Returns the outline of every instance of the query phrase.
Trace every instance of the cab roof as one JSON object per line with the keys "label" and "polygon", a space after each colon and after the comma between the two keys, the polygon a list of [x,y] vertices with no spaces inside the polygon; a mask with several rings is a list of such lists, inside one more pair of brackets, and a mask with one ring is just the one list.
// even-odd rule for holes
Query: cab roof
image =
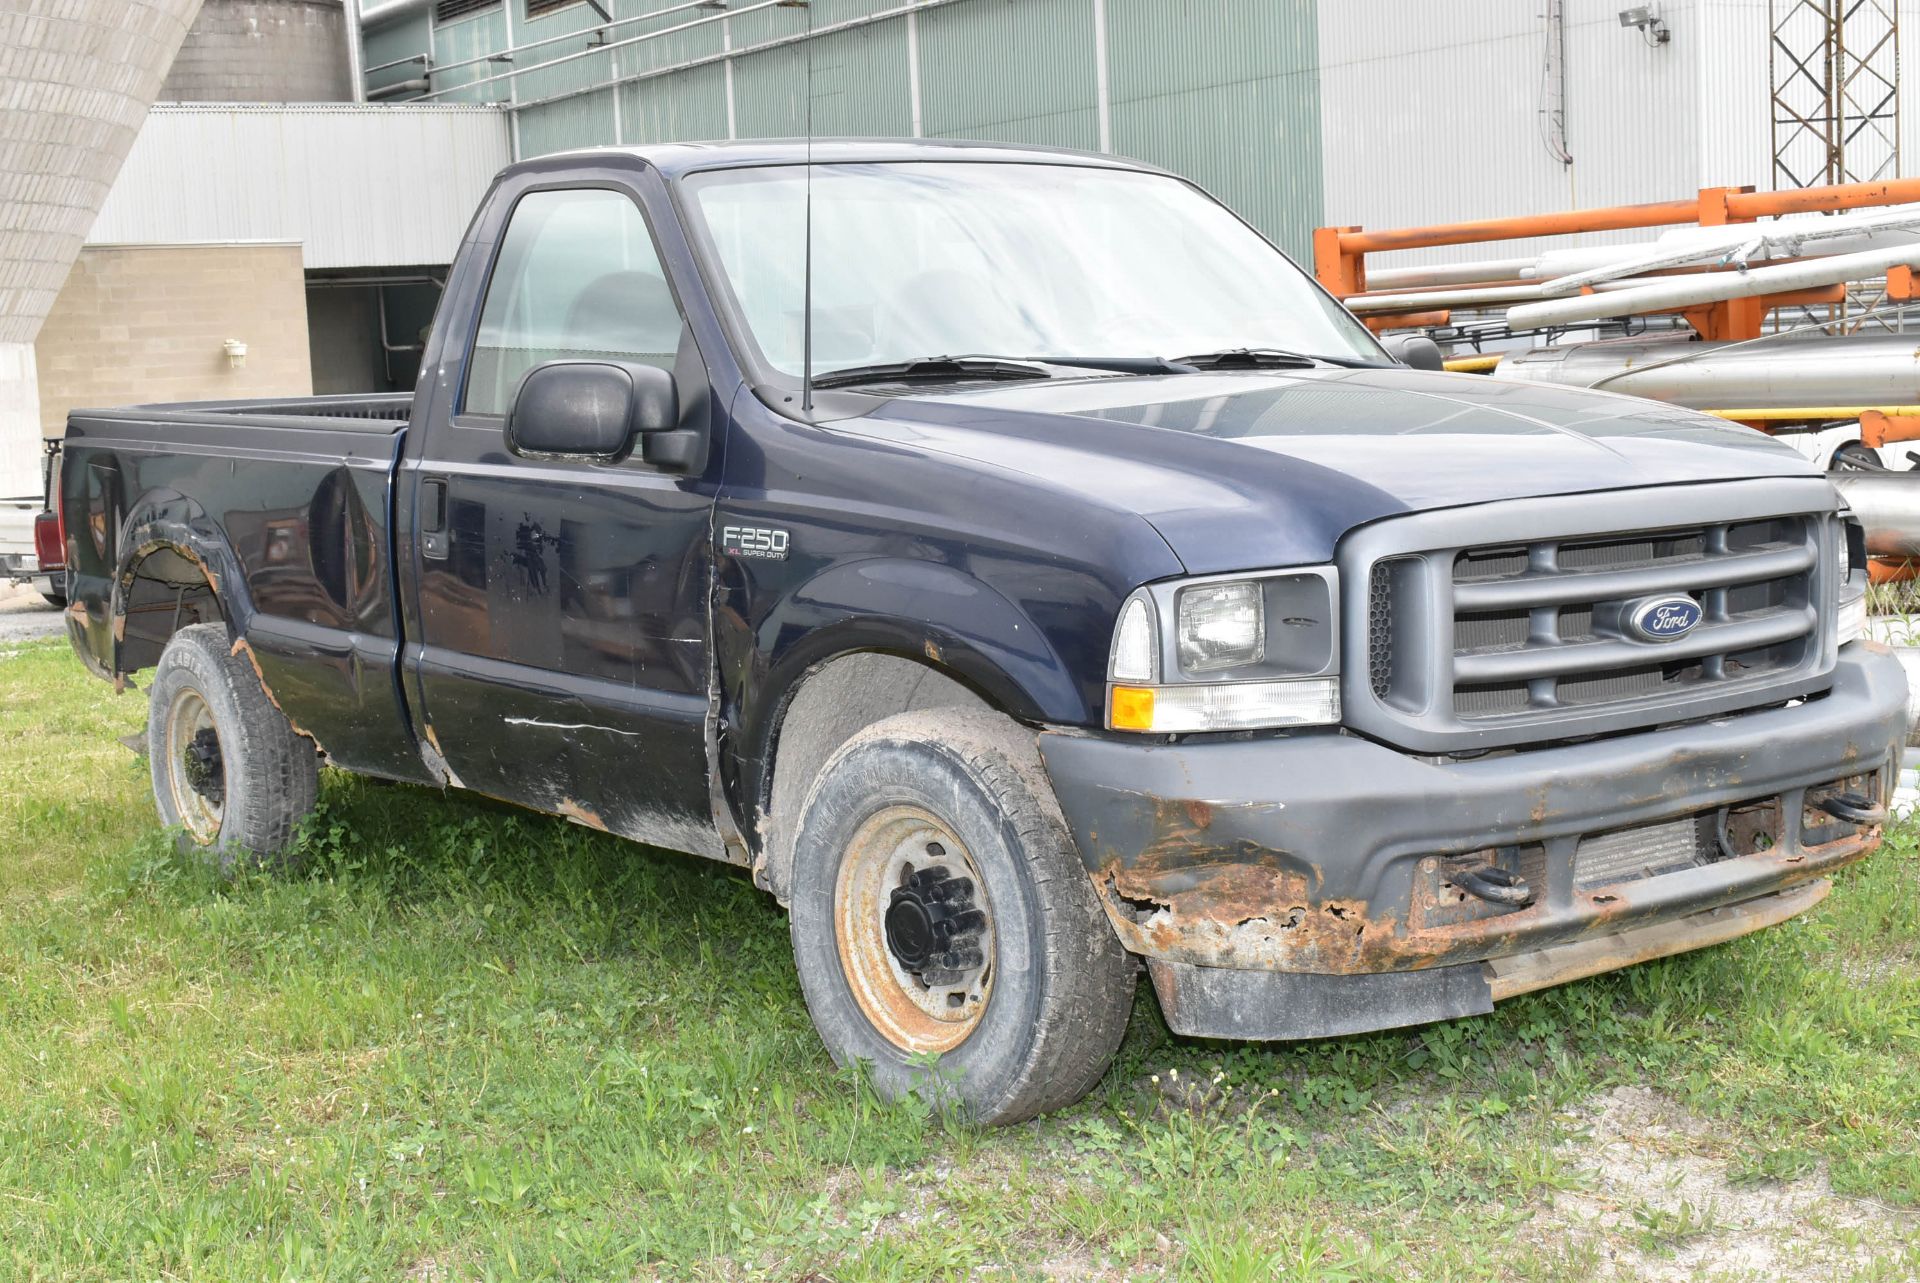
{"label": "cab roof", "polygon": [[616,164],[638,162],[670,178],[702,170],[771,165],[902,162],[918,161],[1059,164],[1163,173],[1154,166],[1100,153],[982,141],[905,139],[817,138],[668,143],[632,146],[585,148],[545,155],[510,166],[504,173],[537,172],[595,163]]}

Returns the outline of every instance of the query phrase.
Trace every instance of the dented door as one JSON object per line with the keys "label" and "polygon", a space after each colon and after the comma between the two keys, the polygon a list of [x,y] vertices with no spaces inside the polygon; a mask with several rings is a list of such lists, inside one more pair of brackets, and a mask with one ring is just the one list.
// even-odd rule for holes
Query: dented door
{"label": "dented door", "polygon": [[421,736],[451,783],[674,849],[718,855],[708,798],[705,749],[708,650],[706,613],[712,485],[704,479],[662,474],[635,457],[612,463],[518,457],[507,448],[503,417],[521,376],[539,362],[569,357],[638,361],[668,367],[704,404],[704,373],[638,207],[625,192],[599,187],[528,192],[514,206],[486,292],[460,412],[433,426],[418,462],[421,536],[417,547]]}

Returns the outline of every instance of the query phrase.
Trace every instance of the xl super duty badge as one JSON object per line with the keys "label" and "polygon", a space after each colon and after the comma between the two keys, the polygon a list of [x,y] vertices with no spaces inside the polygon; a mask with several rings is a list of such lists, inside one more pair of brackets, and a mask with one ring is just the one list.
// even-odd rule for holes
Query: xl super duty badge
{"label": "xl super duty badge", "polygon": [[727,525],[722,528],[721,549],[724,554],[735,557],[784,561],[789,556],[790,534],[786,529],[739,525]]}

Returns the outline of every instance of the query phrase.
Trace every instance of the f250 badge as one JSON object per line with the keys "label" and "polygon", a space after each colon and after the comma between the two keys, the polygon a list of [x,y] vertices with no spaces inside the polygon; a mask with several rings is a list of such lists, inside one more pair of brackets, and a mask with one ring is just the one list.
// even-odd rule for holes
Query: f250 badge
{"label": "f250 badge", "polygon": [[790,532],[784,529],[752,526],[725,525],[721,533],[721,549],[724,554],[735,557],[770,560],[784,560],[788,558],[790,546]]}

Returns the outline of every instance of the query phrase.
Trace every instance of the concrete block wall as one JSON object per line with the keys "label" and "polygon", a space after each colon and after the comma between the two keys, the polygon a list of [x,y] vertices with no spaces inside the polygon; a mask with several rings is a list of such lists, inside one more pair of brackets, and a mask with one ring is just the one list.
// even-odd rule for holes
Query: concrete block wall
{"label": "concrete block wall", "polygon": [[[90,246],[83,250],[38,337],[40,428],[50,436],[61,432],[69,410],[143,402],[310,395],[312,389],[304,269],[297,243],[176,246]],[[232,368],[223,346],[227,339],[243,341],[248,347],[244,366]]]}
{"label": "concrete block wall", "polygon": [[158,95],[162,102],[308,102],[346,101],[352,98],[347,55],[347,31],[343,0],[207,0],[181,48]]}

